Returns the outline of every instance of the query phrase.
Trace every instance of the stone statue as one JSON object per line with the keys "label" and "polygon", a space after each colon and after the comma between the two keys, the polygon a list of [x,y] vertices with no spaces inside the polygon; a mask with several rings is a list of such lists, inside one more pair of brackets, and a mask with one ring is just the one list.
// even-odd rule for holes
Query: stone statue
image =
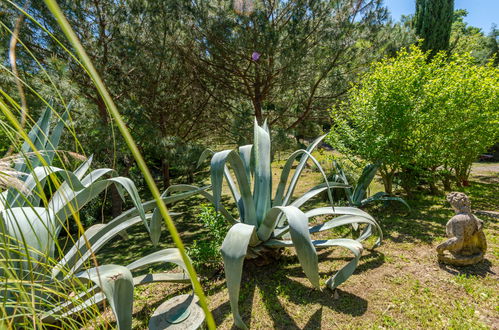
{"label": "stone statue", "polygon": [[[458,192],[452,192],[447,195],[447,199],[456,213],[448,222],[446,226],[446,232],[449,239],[437,246],[438,260],[443,263],[461,266],[475,264],[483,260],[487,248],[486,239],[483,230],[483,221],[474,216],[471,211],[469,198],[464,193]],[[449,251],[450,255],[444,252]]]}

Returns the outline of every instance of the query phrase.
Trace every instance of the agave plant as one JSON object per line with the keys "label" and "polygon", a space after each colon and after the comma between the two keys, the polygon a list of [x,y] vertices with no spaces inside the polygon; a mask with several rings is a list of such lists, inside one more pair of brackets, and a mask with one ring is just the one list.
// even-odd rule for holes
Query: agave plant
{"label": "agave plant", "polygon": [[[0,194],[0,264],[0,277],[4,278],[2,292],[2,309],[14,319],[19,313],[19,296],[26,292],[31,292],[39,319],[46,324],[65,317],[107,299],[116,318],[119,329],[131,329],[134,286],[159,281],[186,282],[190,280],[178,249],[172,248],[157,251],[126,266],[112,265],[96,265],[94,256],[105,244],[131,226],[142,222],[155,245],[159,242],[161,227],[157,214],[152,220],[157,205],[154,200],[142,204],[134,184],[129,178],[114,176],[114,170],[102,168],[88,172],[92,161],[92,156],[73,172],[53,166],[45,166],[53,160],[51,151],[56,149],[63,126],[63,117],[53,132],[49,130],[50,115],[47,110],[29,135],[33,145],[41,149],[39,154],[43,155],[46,165],[41,167],[36,160],[28,159],[25,164],[16,164],[16,170],[27,174],[23,179],[24,193],[12,187]],[[76,217],[83,206],[111,185],[115,185],[122,196],[127,192],[135,207],[106,224],[97,224],[87,229],[66,253],[59,247],[59,235],[72,216]],[[152,263],[174,263],[183,269],[183,273],[161,273],[133,276],[134,272]],[[57,189],[46,196],[44,192],[46,182],[56,176],[62,180],[51,181],[52,185],[59,183]],[[69,288],[74,291],[71,298],[70,292],[54,294],[60,288]],[[26,143],[22,148],[22,153],[30,155],[33,151]],[[165,203],[173,202],[181,198],[183,194],[165,199]],[[81,286],[83,281],[91,283],[90,287]],[[61,297],[67,297],[67,301],[57,299]]]}
{"label": "agave plant", "polygon": [[[316,249],[336,246],[348,249],[353,253],[354,258],[325,283],[332,290],[342,283],[354,272],[363,248],[360,242],[371,236],[374,227],[380,234],[376,244],[381,242],[381,231],[377,223],[368,213],[353,207],[321,207],[304,212],[300,210],[301,206],[315,196],[334,187],[345,187],[340,183],[329,183],[320,165],[311,153],[324,137],[317,138],[306,150],[298,150],[291,154],[283,168],[275,194],[272,199],[271,144],[270,135],[267,123],[260,127],[255,120],[254,133],[254,144],[242,146],[234,150],[225,150],[214,153],[208,150],[201,156],[200,163],[211,154],[211,175],[212,195],[206,191],[208,187],[198,188],[193,186],[183,185],[172,186],[167,192],[198,192],[212,201],[216,209],[221,212],[232,225],[225,238],[221,247],[231,307],[235,323],[238,327],[247,328],[239,313],[238,303],[243,264],[245,258],[254,258],[287,247],[294,247],[304,272],[314,287],[319,287],[320,281]],[[293,195],[300,176],[308,160],[312,160],[318,167],[325,179],[325,183],[318,185],[296,199]],[[343,238],[324,240],[313,239],[311,234],[353,223],[367,225],[357,240]],[[222,187],[224,178],[236,203],[239,215],[236,220],[221,203]],[[338,216],[317,226],[309,226],[309,219],[321,215]],[[299,162],[294,173],[290,178],[293,165],[299,158]]]}
{"label": "agave plant", "polygon": [[343,189],[344,189],[349,205],[357,207],[362,207],[370,203],[382,201],[397,201],[405,205],[409,209],[411,208],[406,201],[399,197],[391,196],[385,192],[379,192],[369,197],[368,196],[368,189],[377,172],[379,165],[373,164],[368,164],[363,170],[353,189],[349,184],[347,177],[340,164],[334,161],[333,164],[337,173],[333,177],[333,181],[343,183],[346,185]]}

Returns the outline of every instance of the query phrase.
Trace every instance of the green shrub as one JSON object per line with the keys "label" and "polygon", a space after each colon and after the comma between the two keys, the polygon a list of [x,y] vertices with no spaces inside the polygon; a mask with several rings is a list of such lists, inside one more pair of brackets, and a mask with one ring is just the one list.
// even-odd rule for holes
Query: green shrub
{"label": "green shrub", "polygon": [[351,89],[345,102],[330,111],[335,123],[328,137],[328,142],[339,149],[343,153],[358,157],[367,162],[380,164],[379,172],[383,179],[386,193],[392,193],[393,179],[397,173],[403,173],[402,180],[406,180],[408,189],[419,181],[410,182],[419,174],[430,185],[434,184],[439,170],[450,171],[459,182],[466,180],[473,161],[497,140],[499,133],[499,69],[491,65],[481,66],[475,65],[472,57],[468,54],[446,57],[442,52],[429,61],[427,55],[414,45],[409,51],[405,50],[398,53],[397,57],[386,59],[373,65],[370,71],[364,76],[359,84]]}
{"label": "green shrub", "polygon": [[206,235],[206,239],[201,241],[197,240],[194,241],[190,248],[188,248],[188,253],[196,266],[197,266],[209,263],[218,263],[222,261],[222,257],[220,251],[221,246],[229,228],[223,215],[216,211],[212,205],[208,204],[203,204],[201,207],[201,212],[197,217],[207,231]]}

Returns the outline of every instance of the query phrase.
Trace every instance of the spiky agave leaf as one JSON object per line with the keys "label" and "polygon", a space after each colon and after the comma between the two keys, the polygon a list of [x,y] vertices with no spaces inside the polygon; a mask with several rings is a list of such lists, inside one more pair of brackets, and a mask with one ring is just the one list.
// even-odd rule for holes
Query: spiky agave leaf
{"label": "spiky agave leaf", "polygon": [[129,269],[123,266],[115,265],[103,265],[82,272],[75,275],[78,279],[85,279],[91,281],[100,288],[109,303],[117,321],[118,329],[122,330],[127,329],[131,329],[132,325],[133,292],[134,288],[133,283],[133,277]]}
{"label": "spiky agave leaf", "polygon": [[367,164],[364,168],[362,173],[358,180],[356,185],[352,194],[352,200],[355,206],[360,206],[362,200],[366,197],[369,186],[374,178],[379,167],[379,165],[375,164]]}
{"label": "spiky agave leaf", "polygon": [[235,325],[246,330],[247,328],[240,315],[238,305],[241,277],[243,264],[250,242],[255,240],[256,238],[255,226],[242,223],[238,223],[231,227],[226,236],[223,242],[221,249],[223,260],[230,303]]}

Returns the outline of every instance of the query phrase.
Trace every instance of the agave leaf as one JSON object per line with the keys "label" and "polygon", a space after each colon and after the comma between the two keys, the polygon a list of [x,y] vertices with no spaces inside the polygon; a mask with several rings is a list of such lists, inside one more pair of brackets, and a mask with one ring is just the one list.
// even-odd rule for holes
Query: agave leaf
{"label": "agave leaf", "polygon": [[368,204],[372,202],[381,201],[397,201],[405,205],[408,209],[409,210],[411,209],[408,203],[403,199],[399,197],[389,196],[387,193],[383,192],[379,192],[374,195],[361,201],[361,206],[367,205]]}
{"label": "agave leaf", "polygon": [[250,241],[255,239],[255,226],[239,223],[231,227],[224,240],[221,248],[221,252],[223,259],[226,279],[229,295],[230,303],[235,325],[246,330],[247,328],[240,315],[238,305],[241,278],[244,259],[247,253],[247,249]]}
{"label": "agave leaf", "polygon": [[[52,248],[54,237],[52,234],[54,229],[46,217],[47,209],[38,207],[17,207],[15,208],[10,208],[0,211],[0,221],[1,227],[0,237],[3,246],[19,246],[18,252],[8,251],[12,253],[24,254],[27,258],[10,256],[9,259],[13,260],[17,259],[21,260],[26,259],[27,261],[19,264],[18,266],[28,270],[30,264],[36,264],[35,260],[41,260],[46,256],[52,256],[53,248]],[[4,249],[3,253],[7,253]]]}
{"label": "agave leaf", "polygon": [[[53,209],[54,215],[53,222],[60,231],[63,221],[72,214],[72,212],[77,211],[83,207],[87,203],[97,196],[111,184],[117,184],[117,186],[125,189],[131,197],[135,207],[138,211],[138,212],[149,234],[150,232],[149,225],[145,217],[145,213],[136,188],[130,179],[122,177],[115,177],[113,178],[105,179],[98,181],[94,181],[83,189],[79,191],[68,194],[70,196],[64,196],[61,194],[59,201],[63,199],[64,203],[53,204],[53,199],[49,203],[49,208]],[[81,181],[85,184],[85,179]]]}
{"label": "agave leaf", "polygon": [[345,174],[343,170],[343,169],[338,162],[334,161],[333,162],[333,166],[335,167],[338,177],[343,183],[348,184],[350,184],[349,183]]}
{"label": "agave leaf", "polygon": [[291,239],[296,250],[297,255],[304,272],[314,287],[318,288],[319,286],[318,259],[316,251],[311,239],[308,227],[308,217],[300,210],[293,206],[280,207],[281,209],[286,216],[289,224]]}
{"label": "agave leaf", "polygon": [[[174,185],[169,187],[164,193],[165,195],[169,193],[178,192],[190,192],[192,193],[182,198],[186,198],[198,194],[202,195],[204,197],[212,203],[214,203],[214,199],[212,195],[206,191],[211,186],[200,187],[202,188],[191,185],[180,184]],[[218,212],[219,212],[232,224],[239,223],[226,209],[222,204]],[[172,198],[178,195],[172,195],[168,198]],[[164,201],[167,203],[172,203],[168,202]],[[156,212],[156,209],[153,211]],[[153,217],[154,220],[154,214]],[[153,219],[151,222],[152,223]]]}
{"label": "agave leaf", "polygon": [[239,213],[242,217],[244,214],[244,203],[241,197],[241,195],[237,186],[232,177],[232,175],[230,171],[226,165],[224,168],[224,176],[235,201]]}
{"label": "agave leaf", "polygon": [[[81,191],[82,189],[75,190],[68,182],[63,182],[57,190],[53,195],[49,203],[49,207],[56,211],[63,207],[73,198],[77,195],[77,191]],[[106,174],[115,172],[111,169],[102,168],[104,169],[98,169],[93,171],[84,178],[80,177],[81,173],[80,171],[77,175],[75,171],[75,176],[80,179],[82,184],[84,188],[83,189],[88,187],[99,179]]]}
{"label": "agave leaf", "polygon": [[[337,227],[349,224],[355,224],[357,225],[363,223],[368,224],[361,234],[356,240],[361,242],[368,238],[372,235],[372,229],[374,226],[377,230],[379,235],[382,235],[376,222],[375,222],[363,217],[352,215],[343,215],[326,222],[326,223],[311,227],[309,230],[311,234],[312,233],[323,231]],[[380,241],[379,239],[374,246],[379,245]]]}
{"label": "agave leaf", "polygon": [[208,157],[213,155],[214,153],[215,152],[210,149],[205,149],[200,156],[200,157],[197,163],[197,167],[200,167],[201,165]]}
{"label": "agave leaf", "polygon": [[215,209],[218,211],[220,205],[222,188],[222,184],[225,167],[225,164],[228,160],[236,177],[240,188],[242,203],[244,206],[244,212],[241,216],[243,222],[253,225],[257,225],[255,206],[251,192],[249,177],[247,177],[243,162],[237,151],[231,150],[225,150],[216,153],[212,158],[211,163],[211,179],[214,202]]}
{"label": "agave leaf", "polygon": [[[29,138],[37,150],[41,151],[45,149],[45,145],[49,134],[49,128],[52,112],[49,106],[42,114],[35,125],[31,129],[28,135]],[[24,154],[29,153],[34,151],[26,140],[21,147],[21,153]],[[28,169],[27,163],[23,162],[15,165],[15,169],[20,172],[26,172]],[[39,161],[37,157],[36,157],[31,160],[30,165],[33,168],[39,166]]]}
{"label": "agave leaf", "polygon": [[[354,207],[333,207],[335,208],[327,207],[313,209],[305,213],[309,218],[316,216],[323,215],[345,215],[358,216],[366,219],[369,224],[368,228],[361,236],[358,240],[363,240],[369,236],[368,233],[370,234],[370,226],[374,226],[377,230],[379,236],[377,242],[376,240],[375,246],[380,245],[383,238],[383,236],[381,228],[374,218],[366,212]],[[334,221],[334,219],[330,221]]]}
{"label": "agave leaf", "polygon": [[262,222],[270,206],[271,200],[271,168],[270,145],[270,136],[263,128],[259,127],[255,118],[253,154],[255,158],[255,170],[254,191],[254,195],[253,195],[256,208],[256,214],[258,225]]}
{"label": "agave leaf", "polygon": [[167,248],[150,254],[135,261],[128,265],[127,264],[127,268],[133,271],[140,269],[151,264],[160,262],[165,263],[173,263],[181,267],[184,272],[187,273],[187,270],[185,264],[182,259],[179,250],[176,248]]}
{"label": "agave leaf", "polygon": [[[90,250],[83,237],[78,241],[53,269],[52,277],[55,278],[63,268],[68,268],[70,269],[65,276],[67,278],[80,269],[91,256],[91,255],[96,253],[108,242],[121,232],[141,221],[141,217],[137,216],[118,222],[110,223],[96,232],[86,237],[88,244],[90,244]],[[152,217],[148,213],[147,218]]]}
{"label": "agave leaf", "polygon": [[239,147],[239,153],[242,160],[244,164],[248,179],[249,177],[250,179],[254,172],[254,168],[252,162],[252,157],[251,157],[253,150],[253,145],[245,145]]}
{"label": "agave leaf", "polygon": [[[362,253],[363,249],[361,243],[355,240],[349,239],[332,239],[330,240],[313,240],[312,243],[315,247],[320,248],[335,246],[343,247],[348,249],[354,254],[354,258],[341,269],[332,277],[325,283],[329,288],[334,289],[348,279],[352,275],[355,270]],[[289,240],[279,240],[273,239],[266,242],[265,241],[265,245],[276,248],[283,247],[290,247],[294,245],[294,242]]]}
{"label": "agave leaf", "polygon": [[366,196],[368,188],[375,176],[379,166],[374,164],[369,164],[364,168],[362,173],[355,187],[352,195],[352,199],[356,205],[360,204],[361,200],[363,200]]}
{"label": "agave leaf", "polygon": [[[301,207],[305,203],[320,193],[328,189],[350,187],[342,183],[335,182],[331,183],[326,182],[316,186],[312,188],[304,194],[291,203],[290,206]],[[289,226],[285,226],[284,219],[281,215],[278,221],[278,229],[275,234],[275,235],[282,238],[282,234],[289,232]],[[328,196],[332,198],[331,194]]]}
{"label": "agave leaf", "polygon": [[354,254],[354,258],[349,262],[332,277],[326,281],[326,284],[330,289],[334,289],[344,282],[352,275],[356,268],[359,260],[362,254],[363,249],[362,244],[355,240],[347,239],[334,239],[315,243],[316,247],[325,247],[336,246],[343,247],[348,249]]}
{"label": "agave leaf", "polygon": [[264,122],[262,126],[262,127],[270,136],[270,129],[269,129],[267,117],[264,121]]}
{"label": "agave leaf", "polygon": [[86,279],[93,282],[99,287],[109,303],[117,321],[118,329],[131,329],[132,323],[133,293],[133,278],[129,269],[123,266],[113,265],[102,265],[77,274],[75,276],[81,279]]}
{"label": "agave leaf", "polygon": [[84,175],[85,175],[90,167],[93,160],[93,155],[91,155],[88,159],[81,164],[74,172],[76,176],[80,179],[82,179]]}
{"label": "agave leaf", "polygon": [[297,158],[305,153],[305,150],[300,149],[293,152],[287,159],[285,164],[282,169],[280,179],[277,188],[273,203],[273,206],[282,206],[282,201],[284,194],[287,182],[294,162]]}
{"label": "agave leaf", "polygon": [[347,188],[351,186],[341,183],[336,182],[332,182],[330,183],[323,183],[316,186],[312,188],[304,194],[291,203],[290,205],[294,206],[299,207],[301,206],[312,198],[316,196],[327,189],[342,188]]}
{"label": "agave leaf", "polygon": [[159,282],[185,283],[191,282],[188,273],[183,272],[181,273],[158,273],[141,275],[134,277],[133,282],[135,286]]}
{"label": "agave leaf", "polygon": [[277,224],[279,219],[279,214],[280,216],[283,212],[281,208],[282,207],[274,207],[267,212],[266,216],[258,228],[257,233],[258,237],[261,241],[265,241],[269,239],[273,232]]}
{"label": "agave leaf", "polygon": [[[32,192],[37,186],[43,189],[45,181],[47,177],[53,174],[57,174],[62,177],[65,182],[67,182],[67,185],[72,187],[78,190],[85,188],[84,187],[80,180],[73,172],[62,169],[57,167],[49,166],[38,166],[29,174],[25,180],[25,186],[28,192]],[[21,196],[21,194],[17,194],[11,199],[8,205],[12,207],[20,206],[18,207],[26,206],[28,203],[32,205],[36,205],[39,198],[37,194],[32,194],[26,198],[25,196]]]}
{"label": "agave leaf", "polygon": [[[327,135],[323,135],[315,140],[310,144],[306,150],[307,153],[303,154],[298,165],[297,166],[295,171],[293,175],[288,188],[287,197],[280,205],[287,205],[288,202],[293,193],[299,178],[308,160],[309,156],[312,152]],[[280,182],[287,182],[287,178],[289,174],[289,170],[285,177],[286,178],[281,178]],[[278,197],[276,194],[276,198],[278,201]],[[283,173],[284,175],[284,168]]]}
{"label": "agave leaf", "polygon": [[47,144],[46,145],[45,149],[47,152],[46,156],[44,157],[47,164],[51,165],[55,155],[55,150],[57,150],[66,122],[69,116],[69,110],[72,103],[70,102],[68,106],[58,121],[51,133]]}
{"label": "agave leaf", "polygon": [[145,212],[142,206],[142,202],[139,195],[136,187],[132,180],[126,177],[113,177],[106,180],[108,180],[115,183],[116,188],[117,187],[122,199],[125,201],[125,198],[123,192],[123,188],[127,192],[131,199],[134,205],[138,210],[141,218],[145,226],[149,233],[150,233],[149,225],[145,217]]}

